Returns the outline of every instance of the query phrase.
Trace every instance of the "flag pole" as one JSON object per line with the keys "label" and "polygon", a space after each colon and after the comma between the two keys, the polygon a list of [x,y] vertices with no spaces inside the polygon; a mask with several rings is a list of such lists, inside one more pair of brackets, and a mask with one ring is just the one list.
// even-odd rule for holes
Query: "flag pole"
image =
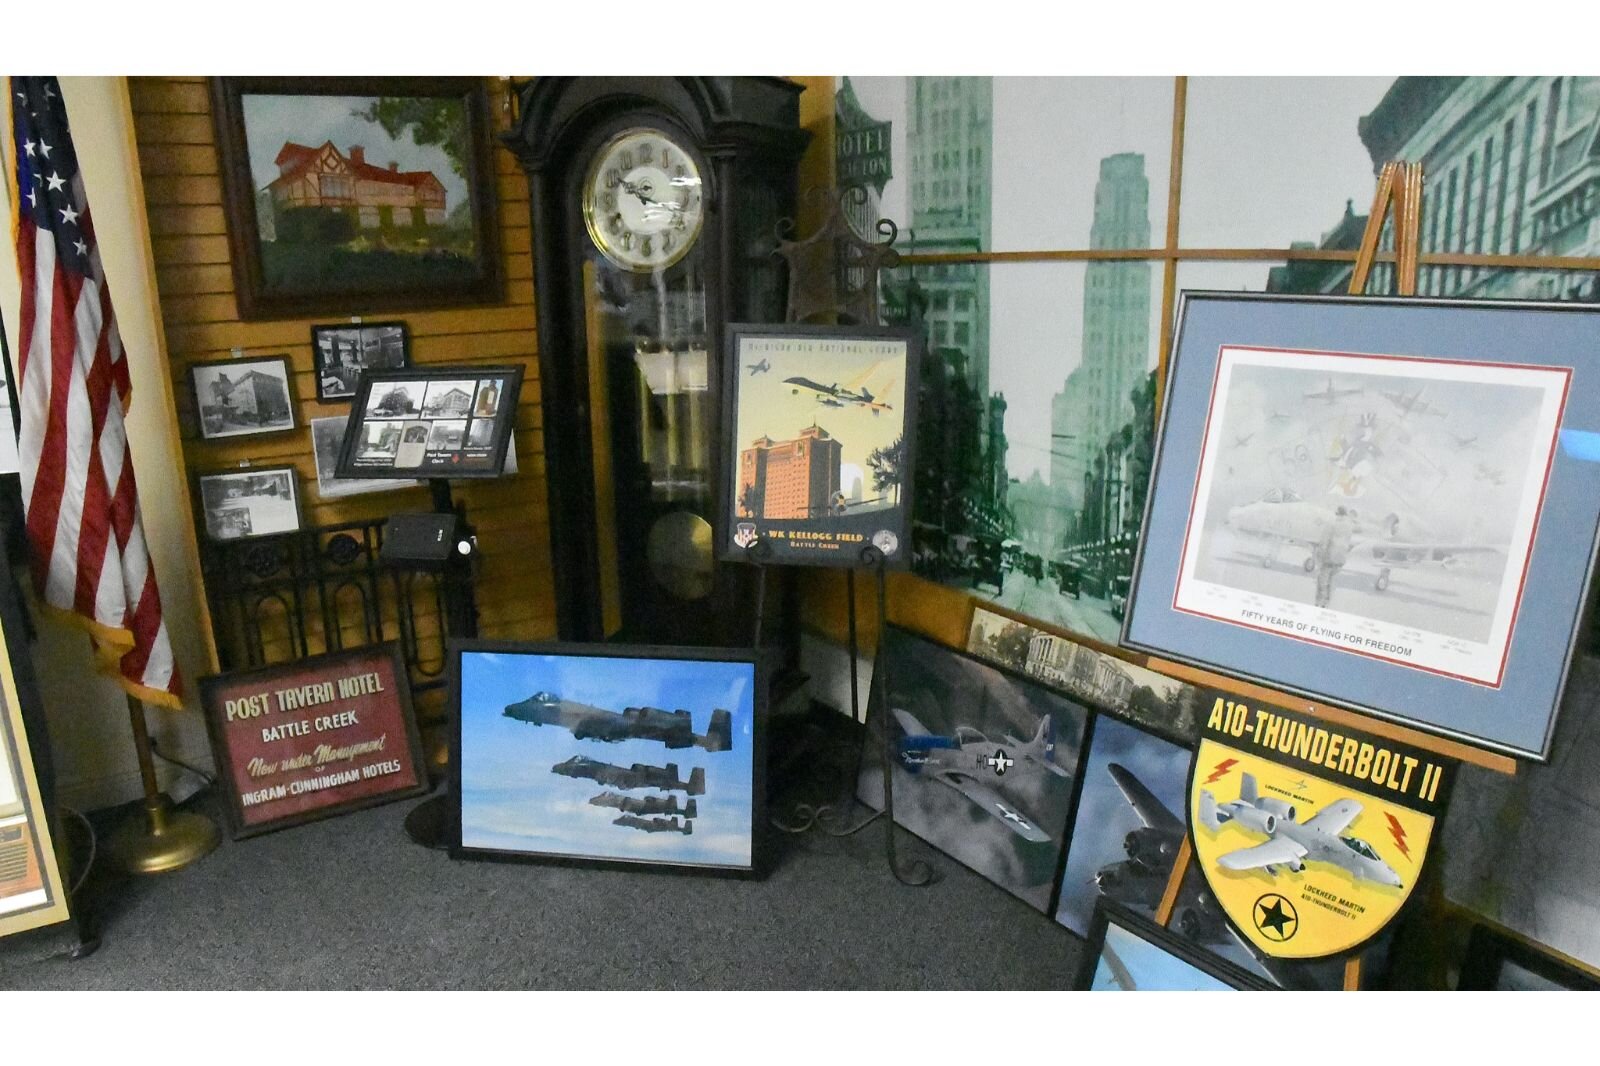
{"label": "flag pole", "polygon": [[220,835],[217,826],[205,815],[174,811],[171,799],[159,789],[143,703],[130,693],[127,699],[144,794],[143,816],[133,816],[114,832],[107,842],[108,850],[129,873],[154,874],[182,869],[203,857],[219,845]]}

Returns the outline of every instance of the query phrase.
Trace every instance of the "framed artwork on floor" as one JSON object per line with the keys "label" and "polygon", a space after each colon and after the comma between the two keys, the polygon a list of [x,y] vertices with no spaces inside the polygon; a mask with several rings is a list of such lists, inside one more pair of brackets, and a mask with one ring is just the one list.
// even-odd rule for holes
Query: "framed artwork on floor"
{"label": "framed artwork on floor", "polygon": [[457,810],[450,853],[456,858],[588,863],[748,877],[759,873],[764,807],[765,682],[755,652],[719,649],[465,641],[451,645],[451,689],[455,700],[450,767]]}
{"label": "framed artwork on floor", "polygon": [[1273,986],[1226,961],[1197,949],[1195,945],[1123,906],[1104,900],[1095,907],[1076,990],[1098,991],[1267,991]]}
{"label": "framed artwork on floor", "polygon": [[503,293],[486,94],[482,79],[466,77],[313,77],[246,76],[212,78],[211,94],[236,292],[241,319],[286,318],[321,313],[495,302]]}
{"label": "framed artwork on floor", "polygon": [[1598,312],[1573,304],[1184,292],[1141,542],[1122,639],[1125,646],[1329,702],[1513,755],[1544,759],[1566,681],[1592,567],[1600,516],[1600,376],[1589,355]]}

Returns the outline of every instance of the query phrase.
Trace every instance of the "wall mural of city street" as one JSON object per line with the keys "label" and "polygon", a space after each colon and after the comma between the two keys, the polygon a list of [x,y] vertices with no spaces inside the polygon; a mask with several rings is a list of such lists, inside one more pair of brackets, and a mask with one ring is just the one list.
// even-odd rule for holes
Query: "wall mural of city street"
{"label": "wall mural of city street", "polygon": [[[921,377],[913,546],[916,573],[1097,641],[1117,641],[1143,508],[1157,405],[1162,263],[1148,251],[1166,247],[1174,82],[1157,78],[844,77],[836,85],[838,180],[863,184],[868,193],[851,218],[865,234],[879,216],[896,222],[901,253],[970,258],[903,266],[884,275],[881,288],[885,323],[921,325],[927,342]],[[1422,236],[1424,252],[1583,256],[1599,255],[1600,78],[1391,78],[1191,79],[1186,99],[1178,287],[1309,293],[1346,291],[1349,261],[1208,262],[1184,248],[1357,249],[1383,160],[1422,160],[1428,178]],[[1600,297],[1595,270],[1539,270],[1477,265],[1424,266],[1418,291],[1441,296],[1594,300]],[[1126,250],[1131,258],[995,263],[971,260],[989,251]],[[1381,292],[1390,279],[1380,264],[1372,289]]]}

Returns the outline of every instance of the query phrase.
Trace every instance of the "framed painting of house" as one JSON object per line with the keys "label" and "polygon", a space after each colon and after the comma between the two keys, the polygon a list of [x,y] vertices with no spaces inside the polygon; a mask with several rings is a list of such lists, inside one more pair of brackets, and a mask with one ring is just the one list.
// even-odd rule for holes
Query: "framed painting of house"
{"label": "framed painting of house", "polygon": [[296,426],[292,390],[292,374],[288,357],[281,356],[233,359],[190,364],[190,377],[194,398],[196,419],[202,439],[212,440],[291,430]]}
{"label": "framed painting of house", "polygon": [[405,77],[249,77],[213,78],[212,99],[239,316],[245,320],[346,312],[495,302],[502,292],[485,88],[481,79]]}

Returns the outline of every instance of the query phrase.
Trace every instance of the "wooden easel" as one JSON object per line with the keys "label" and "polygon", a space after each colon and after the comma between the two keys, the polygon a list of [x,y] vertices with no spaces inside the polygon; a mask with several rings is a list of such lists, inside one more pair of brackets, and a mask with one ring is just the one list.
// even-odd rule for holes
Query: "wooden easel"
{"label": "wooden easel", "polygon": [[[1348,291],[1350,295],[1364,295],[1376,260],[1386,220],[1392,215],[1395,264],[1394,281],[1397,294],[1408,297],[1416,294],[1423,187],[1422,164],[1390,161],[1382,166],[1372,207],[1353,266]],[[1170,922],[1182,884],[1193,859],[1192,845],[1185,835],[1155,915],[1156,922],[1165,928]],[[1347,992],[1360,989],[1361,958],[1358,953],[1345,961],[1343,987]],[[1455,756],[1458,745],[1443,746],[1424,734],[1416,733],[1405,738],[1424,747],[1442,750],[1443,754]],[[1232,689],[1235,685],[1215,675],[1207,675],[1204,682]],[[1152,667],[1171,674],[1170,663]],[[1367,725],[1359,716],[1349,715],[1354,724]],[[1184,668],[1175,677],[1195,673]]]}

